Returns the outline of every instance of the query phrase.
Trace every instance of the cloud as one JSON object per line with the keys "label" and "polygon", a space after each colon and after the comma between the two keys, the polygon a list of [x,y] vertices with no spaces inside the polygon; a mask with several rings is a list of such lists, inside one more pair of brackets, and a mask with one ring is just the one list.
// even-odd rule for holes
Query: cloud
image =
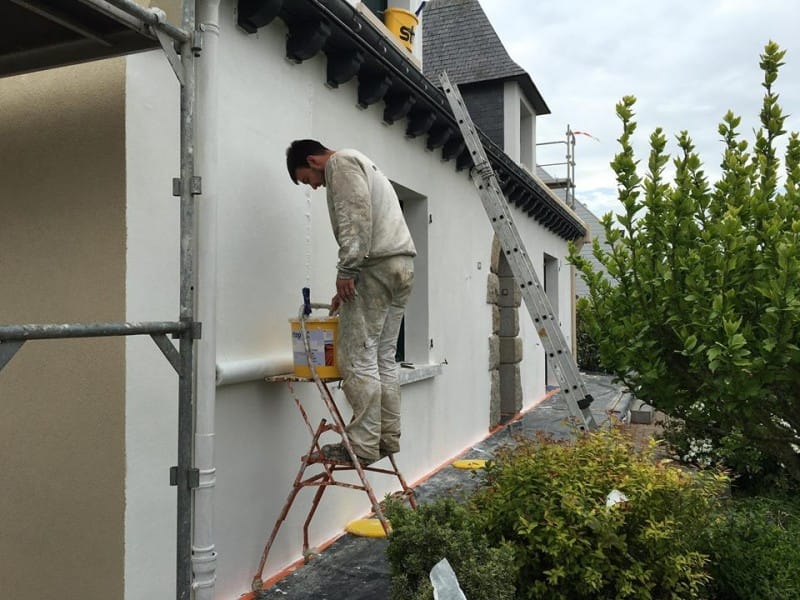
{"label": "cloud", "polygon": [[[609,164],[617,151],[621,125],[615,114],[615,104],[625,95],[635,95],[637,129],[633,143],[639,160],[646,164],[651,132],[661,126],[668,140],[668,152],[676,152],[675,135],[688,130],[711,177],[718,175],[722,152],[718,124],[729,109],[743,118],[740,134],[752,142],[763,96],[759,56],[770,39],[788,51],[777,86],[784,112],[793,115],[787,122],[788,130],[800,131],[800,37],[795,32],[800,19],[800,3],[795,0],[703,0],[655,0],[646,4],[637,0],[575,0],[566,3],[559,0],[481,0],[481,4],[513,59],[529,72],[552,113],[537,118],[537,141],[565,140],[566,125],[593,134],[601,143],[579,136],[576,142],[576,174],[577,196],[594,210],[616,210],[616,180]],[[537,149],[538,162],[551,162],[551,150]],[[563,160],[563,145],[552,151]]]}
{"label": "cloud", "polygon": [[579,199],[597,217],[601,217],[607,213],[622,213],[622,207],[619,201],[616,188],[605,188],[604,187],[582,190],[578,195]]}

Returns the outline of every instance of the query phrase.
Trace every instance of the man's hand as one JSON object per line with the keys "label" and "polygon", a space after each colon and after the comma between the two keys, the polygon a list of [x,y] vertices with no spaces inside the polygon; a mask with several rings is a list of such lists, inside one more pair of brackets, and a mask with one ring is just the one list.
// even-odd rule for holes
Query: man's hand
{"label": "man's hand", "polygon": [[336,281],[337,296],[340,302],[348,302],[354,299],[356,295],[355,279],[351,278],[337,278]]}

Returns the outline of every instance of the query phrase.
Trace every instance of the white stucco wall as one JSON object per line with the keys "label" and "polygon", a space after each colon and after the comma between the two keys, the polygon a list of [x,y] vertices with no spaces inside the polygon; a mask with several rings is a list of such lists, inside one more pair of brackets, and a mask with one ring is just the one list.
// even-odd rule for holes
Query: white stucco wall
{"label": "white stucco wall", "polygon": [[504,149],[507,154],[522,165],[531,173],[535,173],[536,157],[536,113],[533,107],[527,99],[520,86],[516,81],[506,81],[503,85],[503,99]]}
{"label": "white stucco wall", "polygon": [[[546,254],[558,259],[557,307],[553,307],[556,313],[568,344],[572,338],[571,299],[571,279],[569,265],[566,260],[567,250],[566,241],[554,235],[539,224],[526,216],[519,210],[514,208],[515,221],[540,281],[544,283],[543,261]],[[523,395],[523,407],[527,408],[539,399],[544,390],[545,378],[545,361],[544,350],[524,302],[520,308],[520,335],[523,339],[523,361],[520,366]],[[557,385],[557,381],[551,379],[550,384]]]}
{"label": "white stucco wall", "polygon": [[[179,199],[171,195],[171,179],[179,175],[178,146],[179,109],[177,81],[162,52],[150,52],[129,57],[126,61],[126,133],[127,231],[126,320],[170,321],[178,319],[179,277]],[[165,592],[175,589],[176,488],[169,486],[169,468],[177,463],[177,376],[150,337],[126,337],[126,421],[125,598],[134,600],[169,596]]]}
{"label": "white stucco wall", "polygon": [[[430,222],[419,218],[413,232],[421,248],[426,235],[428,254],[417,258],[417,275],[427,276],[428,299],[414,297],[408,322],[421,315],[419,306],[427,306],[428,331],[423,335],[409,322],[407,344],[431,363],[447,362],[440,376],[403,386],[403,449],[397,463],[411,483],[487,434],[489,418],[488,338],[491,334],[491,311],[485,300],[492,232],[468,175],[425,148],[425,139],[406,139],[403,124],[382,124],[383,103],[362,111],[356,107],[356,81],[334,90],[326,88],[324,55],[295,66],[284,59],[285,26],[278,20],[251,37],[234,28],[232,11],[223,7],[219,63],[220,128],[218,190],[217,361],[254,359],[290,353],[289,318],[296,316],[303,286],[310,285],[313,301],[328,302],[334,290],[336,251],[322,190],[314,192],[291,184],[285,166],[285,148],[293,138],[314,137],[335,149],[353,146],[373,158],[393,181],[426,198]],[[285,386],[257,381],[217,388],[215,538],[218,554],[216,598],[234,598],[248,589],[265,543],[311,439]],[[177,200],[169,195],[171,178],[177,175],[177,86],[163,56],[156,52],[128,58],[128,318],[175,319],[177,307]],[[176,376],[149,340],[130,340],[128,344],[127,424],[126,598],[162,598],[174,583],[175,490],[166,485],[168,468],[176,462]],[[364,515],[369,509],[365,494],[349,490],[329,489],[311,527],[311,545],[319,544],[338,534],[347,521]],[[313,492],[304,490],[298,498],[271,553],[265,579],[300,557],[302,524]],[[532,327],[522,318],[527,355],[523,366],[523,386],[526,406],[544,394],[543,358]],[[550,235],[529,245],[531,256],[565,255],[564,241]],[[314,424],[324,415],[314,385],[297,385]],[[378,498],[397,487],[388,477],[372,475]],[[544,230],[527,217],[517,221],[525,237],[540,236]],[[347,407],[342,394],[335,391],[340,406]],[[570,286],[560,281],[559,290],[565,294]]]}
{"label": "white stucco wall", "polygon": [[509,157],[519,162],[521,153],[521,119],[520,102],[521,92],[518,84],[514,81],[506,81],[503,85],[503,102],[504,150]]}

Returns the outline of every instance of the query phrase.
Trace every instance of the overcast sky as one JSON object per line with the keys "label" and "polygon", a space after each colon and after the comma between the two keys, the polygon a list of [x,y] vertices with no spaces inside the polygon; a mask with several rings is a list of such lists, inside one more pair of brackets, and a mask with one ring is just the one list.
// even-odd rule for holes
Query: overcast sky
{"label": "overcast sky", "polygon": [[[608,165],[617,151],[621,125],[615,114],[615,104],[625,95],[635,95],[638,127],[635,146],[639,160],[646,165],[649,134],[659,125],[666,131],[669,153],[675,152],[675,136],[682,130],[688,130],[713,181],[719,173],[722,147],[717,129],[722,117],[729,109],[742,118],[742,137],[752,142],[763,95],[759,57],[770,38],[787,51],[777,86],[789,131],[800,131],[800,0],[479,0],[512,58],[529,73],[552,113],[537,119],[537,141],[563,140],[568,123],[573,130],[586,131],[600,140],[576,135],[576,196],[598,215],[617,208],[615,175]],[[564,160],[564,145],[537,149],[539,164]],[[563,167],[550,167],[553,176],[565,176]]]}

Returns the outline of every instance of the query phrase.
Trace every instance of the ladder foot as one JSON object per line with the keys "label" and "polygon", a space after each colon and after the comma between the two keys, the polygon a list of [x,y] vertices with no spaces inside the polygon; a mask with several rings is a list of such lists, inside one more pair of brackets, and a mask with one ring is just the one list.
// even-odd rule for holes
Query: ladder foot
{"label": "ladder foot", "polygon": [[588,408],[594,400],[593,396],[591,394],[587,394],[586,396],[577,403],[579,408],[582,410],[584,410]]}
{"label": "ladder foot", "polygon": [[303,552],[303,558],[304,564],[308,564],[311,559],[319,555],[321,553],[317,547],[313,547],[308,549]]}

